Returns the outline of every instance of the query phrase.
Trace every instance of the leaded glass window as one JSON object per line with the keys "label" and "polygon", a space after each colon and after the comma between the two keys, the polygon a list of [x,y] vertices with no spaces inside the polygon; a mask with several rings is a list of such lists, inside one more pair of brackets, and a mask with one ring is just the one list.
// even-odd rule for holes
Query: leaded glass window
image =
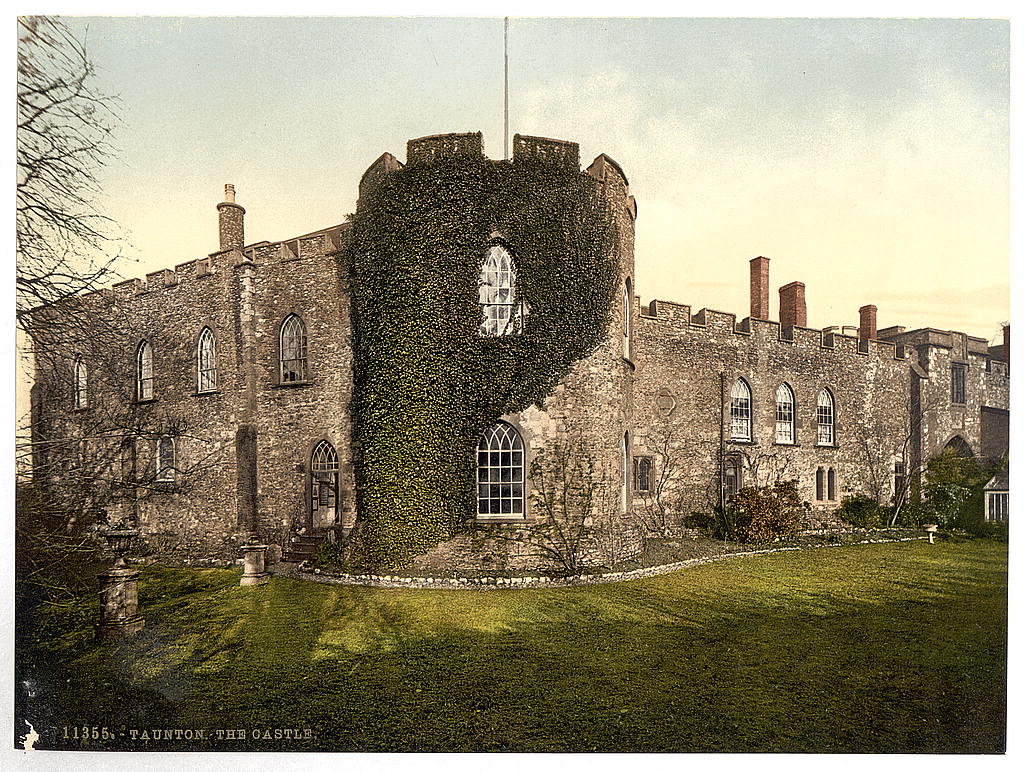
{"label": "leaded glass window", "polygon": [[506,248],[500,244],[492,244],[488,249],[482,264],[479,280],[478,295],[483,317],[479,329],[480,334],[486,336],[499,336],[522,333],[524,306],[517,298],[515,267]]}
{"label": "leaded glass window", "polygon": [[173,481],[175,478],[176,466],[175,451],[175,443],[173,437],[167,435],[163,435],[158,439],[155,456],[155,464],[156,470],[155,479],[162,482]]}
{"label": "leaded glass window", "polygon": [[282,323],[280,335],[280,383],[287,383],[303,382],[307,380],[307,336],[305,324],[299,316],[291,314]]}
{"label": "leaded glass window", "polygon": [[335,515],[337,511],[338,473],[338,459],[336,450],[330,443],[325,440],[317,444],[312,454],[310,467],[311,479],[311,509],[315,513],[321,510],[330,510],[330,515]]}
{"label": "leaded glass window", "polygon": [[783,444],[793,444],[795,440],[795,399],[792,389],[784,383],[778,387],[776,394],[776,443]]}
{"label": "leaded glass window", "polygon": [[144,401],[153,399],[153,356],[151,344],[144,339],[139,345],[136,352],[136,392],[135,396],[137,401]]}
{"label": "leaded glass window", "polygon": [[217,369],[216,344],[212,331],[209,327],[205,327],[199,337],[197,347],[197,392],[207,392],[216,390],[218,377]]}
{"label": "leaded glass window", "polygon": [[819,393],[817,400],[817,421],[818,431],[817,444],[822,445],[833,445],[835,441],[835,414],[833,397],[827,389],[822,389]]}
{"label": "leaded glass window", "polygon": [[752,436],[751,425],[751,394],[749,386],[743,379],[738,379],[733,385],[731,392],[731,404],[730,411],[731,417],[730,438],[736,440],[750,440]]}
{"label": "leaded glass window", "polygon": [[524,497],[524,444],[518,431],[509,424],[501,422],[485,431],[477,446],[478,516],[482,518],[521,518],[525,516]]}

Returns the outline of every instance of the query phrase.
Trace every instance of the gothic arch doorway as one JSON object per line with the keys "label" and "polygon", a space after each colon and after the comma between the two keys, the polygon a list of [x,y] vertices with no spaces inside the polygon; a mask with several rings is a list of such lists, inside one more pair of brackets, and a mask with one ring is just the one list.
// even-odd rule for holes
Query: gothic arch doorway
{"label": "gothic arch doorway", "polygon": [[971,458],[975,455],[970,446],[963,437],[956,435],[946,443],[945,448],[953,451],[958,456],[962,458]]}
{"label": "gothic arch doorway", "polygon": [[316,529],[332,527],[338,520],[338,459],[336,450],[328,441],[322,440],[314,449],[311,456],[309,479],[309,490],[310,490],[307,527]]}

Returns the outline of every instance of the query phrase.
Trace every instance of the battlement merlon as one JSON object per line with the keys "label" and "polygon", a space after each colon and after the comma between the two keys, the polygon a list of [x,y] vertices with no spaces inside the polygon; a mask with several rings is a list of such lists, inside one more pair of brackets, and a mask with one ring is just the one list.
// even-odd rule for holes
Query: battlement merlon
{"label": "battlement merlon", "polygon": [[876,357],[887,360],[903,360],[907,359],[904,346],[891,341],[875,339],[861,341],[855,336],[798,326],[784,328],[780,322],[747,317],[737,322],[735,314],[705,308],[691,314],[691,306],[657,299],[644,306],[639,304],[640,311],[637,316],[637,329],[654,335],[729,334],[749,339],[752,343],[779,344],[816,351],[832,351],[838,356]]}

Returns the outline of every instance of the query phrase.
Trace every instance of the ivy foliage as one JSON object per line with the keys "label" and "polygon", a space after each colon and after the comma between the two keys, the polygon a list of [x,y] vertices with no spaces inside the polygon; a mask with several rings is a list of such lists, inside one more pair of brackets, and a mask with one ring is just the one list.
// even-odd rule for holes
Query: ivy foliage
{"label": "ivy foliage", "polygon": [[[541,402],[576,361],[590,354],[606,334],[618,276],[617,236],[614,218],[596,180],[575,167],[544,159],[493,162],[480,155],[458,154],[420,162],[382,176],[372,189],[362,192],[346,250],[351,288],[355,362],[353,406],[359,521],[354,547],[367,566],[399,566],[451,536],[475,513],[475,451],[479,436],[501,416]],[[482,318],[478,292],[481,264],[496,233],[507,246],[517,273],[517,297],[529,306],[523,333],[491,338],[478,334]]]}

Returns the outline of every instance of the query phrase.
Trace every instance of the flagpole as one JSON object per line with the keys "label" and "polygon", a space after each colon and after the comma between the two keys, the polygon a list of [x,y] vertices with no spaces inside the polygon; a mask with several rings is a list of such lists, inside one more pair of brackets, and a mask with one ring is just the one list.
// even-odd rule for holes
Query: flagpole
{"label": "flagpole", "polygon": [[507,161],[509,158],[509,146],[508,103],[508,31],[509,19],[506,15],[504,18],[504,136],[504,156]]}

